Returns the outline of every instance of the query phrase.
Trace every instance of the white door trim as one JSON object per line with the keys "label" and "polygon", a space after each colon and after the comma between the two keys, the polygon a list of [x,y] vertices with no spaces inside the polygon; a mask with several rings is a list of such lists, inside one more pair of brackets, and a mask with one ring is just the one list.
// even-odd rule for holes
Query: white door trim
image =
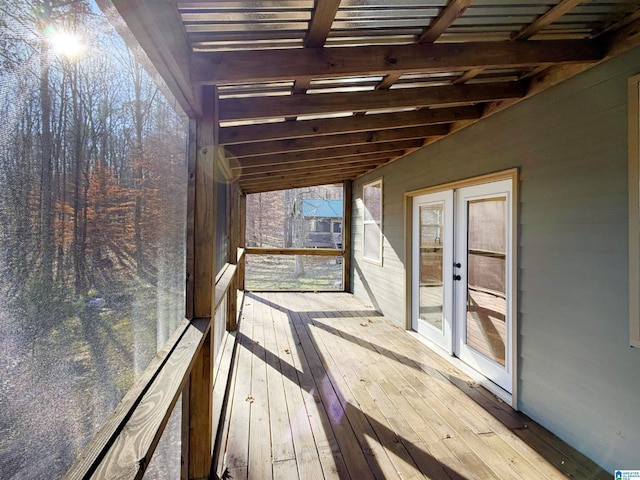
{"label": "white door trim", "polygon": [[[512,295],[510,305],[512,317],[511,340],[511,356],[512,394],[508,393],[484,377],[480,376],[455,357],[450,356],[449,353],[438,348],[434,350],[488,389],[494,393],[517,410],[519,399],[518,368],[518,294],[518,278],[517,274],[518,264],[518,192],[519,188],[518,169],[514,168],[485,175],[414,190],[405,193],[405,271],[406,303],[405,314],[407,330],[412,331],[413,305],[413,267],[413,201],[415,196],[474,185],[502,180],[508,180],[512,181],[511,196],[511,218],[512,258],[510,273]],[[419,335],[414,335],[430,346],[435,345]]]}

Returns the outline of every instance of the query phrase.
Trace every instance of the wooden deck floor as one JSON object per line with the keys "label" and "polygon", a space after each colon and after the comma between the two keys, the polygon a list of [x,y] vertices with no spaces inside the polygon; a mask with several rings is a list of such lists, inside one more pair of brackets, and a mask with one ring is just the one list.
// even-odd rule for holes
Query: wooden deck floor
{"label": "wooden deck floor", "polygon": [[612,478],[609,474],[522,414],[515,412],[407,333],[350,295],[333,293],[246,293],[224,419],[219,436],[216,471],[220,478],[246,479],[365,479],[374,478],[493,479]]}

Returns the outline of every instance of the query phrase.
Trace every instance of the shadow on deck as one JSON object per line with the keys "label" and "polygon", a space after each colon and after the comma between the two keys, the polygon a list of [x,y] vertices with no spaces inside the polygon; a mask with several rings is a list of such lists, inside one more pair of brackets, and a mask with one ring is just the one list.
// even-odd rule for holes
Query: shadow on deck
{"label": "shadow on deck", "polygon": [[247,293],[244,299],[223,420],[218,431],[214,469],[218,478],[247,479],[306,479],[316,478],[359,479],[375,478],[492,479],[612,478],[608,473],[523,414],[516,412],[411,336],[348,293]]}

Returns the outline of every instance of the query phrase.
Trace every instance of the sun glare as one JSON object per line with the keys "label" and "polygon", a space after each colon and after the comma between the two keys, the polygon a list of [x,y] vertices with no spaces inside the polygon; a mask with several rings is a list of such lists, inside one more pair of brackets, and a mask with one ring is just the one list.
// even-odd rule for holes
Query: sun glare
{"label": "sun glare", "polygon": [[86,48],[86,46],[78,35],[62,31],[53,32],[48,38],[54,52],[59,55],[65,56],[69,58],[77,58]]}

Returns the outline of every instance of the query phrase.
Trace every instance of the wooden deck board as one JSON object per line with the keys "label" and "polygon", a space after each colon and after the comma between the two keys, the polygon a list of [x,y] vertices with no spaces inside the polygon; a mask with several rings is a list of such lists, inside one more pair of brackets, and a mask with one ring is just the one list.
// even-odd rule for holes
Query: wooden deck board
{"label": "wooden deck board", "polygon": [[609,474],[522,414],[513,410],[421,343],[351,295],[338,293],[251,293],[246,296],[240,328],[229,401],[223,430],[224,465],[217,465],[215,471],[228,473],[234,478],[314,479],[423,478],[468,480],[475,479],[503,479],[610,478]]}

